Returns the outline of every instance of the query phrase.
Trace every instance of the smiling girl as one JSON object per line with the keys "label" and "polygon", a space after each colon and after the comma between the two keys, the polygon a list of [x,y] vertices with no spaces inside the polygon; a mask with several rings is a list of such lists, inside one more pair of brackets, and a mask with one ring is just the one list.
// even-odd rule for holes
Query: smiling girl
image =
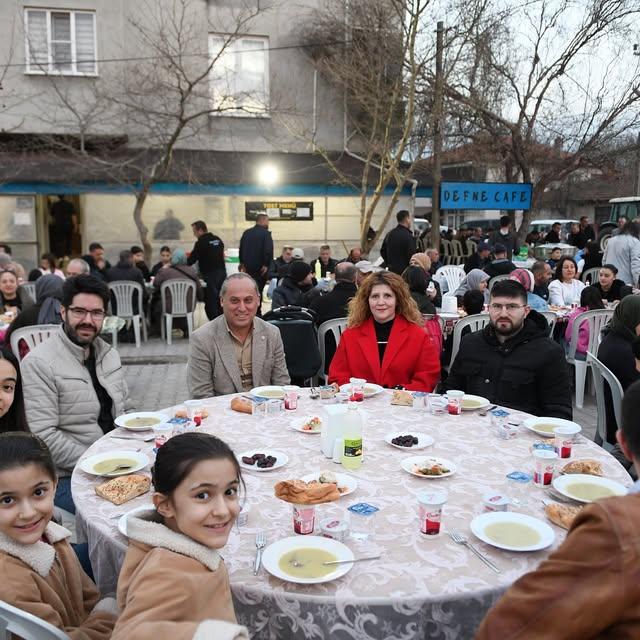
{"label": "smiling girl", "polygon": [[159,449],[153,469],[154,508],[127,518],[127,532],[130,544],[118,581],[118,601],[122,614],[115,628],[113,638],[117,640],[156,640],[163,637],[178,640],[215,638],[219,640],[247,638],[246,629],[236,624],[227,570],[219,552],[225,544],[240,509],[238,496],[241,482],[240,467],[231,449],[222,440],[204,433],[187,433],[172,438]]}
{"label": "smiling girl", "polygon": [[113,598],[100,599],[98,591],[92,581],[82,570],[76,555],[68,541],[72,533],[52,521],[56,480],[55,468],[48,449],[41,439],[31,434],[15,432],[0,434],[0,577],[0,599],[54,625],[68,634],[74,640],[105,640],[110,637],[115,621],[116,606]]}

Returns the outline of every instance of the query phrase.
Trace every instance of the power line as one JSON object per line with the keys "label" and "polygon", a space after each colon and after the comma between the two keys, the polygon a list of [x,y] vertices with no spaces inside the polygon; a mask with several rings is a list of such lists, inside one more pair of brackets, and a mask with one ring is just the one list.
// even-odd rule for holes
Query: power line
{"label": "power line", "polygon": [[[340,40],[338,41],[332,41],[316,42],[308,44],[295,44],[252,49],[248,49],[234,52],[238,54],[253,53],[290,50],[295,49],[308,49],[321,46],[349,46],[353,42],[349,40]],[[167,59],[169,56],[155,55],[153,56],[146,56],[119,58],[105,58],[74,60],[70,59],[68,60],[54,61],[55,65],[75,64],[132,62]],[[181,54],[180,57],[185,58],[199,57],[209,58],[209,52],[201,53]],[[0,64],[0,68],[26,67],[29,63],[25,61],[24,63],[14,63]],[[32,66],[48,66],[50,63],[31,63]],[[248,39],[252,36],[246,36]]]}

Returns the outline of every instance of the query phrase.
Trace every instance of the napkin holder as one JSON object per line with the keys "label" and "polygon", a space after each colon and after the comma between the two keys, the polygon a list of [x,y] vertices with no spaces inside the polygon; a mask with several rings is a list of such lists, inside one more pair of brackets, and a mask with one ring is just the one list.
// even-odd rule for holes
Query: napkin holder
{"label": "napkin holder", "polygon": [[333,405],[328,405],[324,407],[327,417],[322,423],[321,434],[321,445],[322,451],[326,458],[332,458],[336,439],[341,438],[343,434],[343,428],[347,410],[347,404],[337,404]]}
{"label": "napkin holder", "polygon": [[454,295],[445,294],[442,298],[441,308],[443,313],[456,313],[458,308],[457,297]]}

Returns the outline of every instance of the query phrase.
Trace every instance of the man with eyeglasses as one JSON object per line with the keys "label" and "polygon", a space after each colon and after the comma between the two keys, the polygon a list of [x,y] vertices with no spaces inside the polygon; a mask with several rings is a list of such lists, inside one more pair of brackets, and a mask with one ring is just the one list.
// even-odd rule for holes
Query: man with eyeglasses
{"label": "man with eyeglasses", "polygon": [[571,380],[563,349],[548,337],[548,327],[545,317],[527,306],[527,293],[523,285],[514,280],[503,280],[495,283],[490,295],[489,311],[490,321],[484,329],[464,336],[449,375],[443,385],[445,390],[457,389],[487,398],[492,404],[509,407],[539,416],[557,417],[572,420]]}
{"label": "man with eyeglasses", "polygon": [[61,307],[62,325],[57,332],[30,352],[21,365],[27,421],[31,431],[43,438],[51,452],[59,475],[55,504],[71,513],[75,513],[70,487],[70,476],[78,460],[92,443],[114,428],[113,419],[124,412],[128,392],[118,352],[99,337],[109,299],[109,290],[106,284],[92,275],[82,274],[65,280]]}

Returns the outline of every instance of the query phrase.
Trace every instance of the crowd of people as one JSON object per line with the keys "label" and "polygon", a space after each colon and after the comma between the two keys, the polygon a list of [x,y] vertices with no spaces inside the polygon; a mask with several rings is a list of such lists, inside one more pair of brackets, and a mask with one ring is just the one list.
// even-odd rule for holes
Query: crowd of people
{"label": "crowd of people", "polygon": [[[255,226],[243,234],[240,250],[241,272],[225,276],[223,241],[198,220],[192,227],[197,240],[190,255],[163,246],[159,263],[148,269],[139,246],[123,252],[113,268],[105,259],[103,247],[93,242],[87,255],[68,263],[65,275],[48,258],[36,280],[37,304],[21,299],[18,274],[10,259],[0,258],[0,290],[4,312],[15,310],[16,322],[59,323],[59,330],[20,361],[5,345],[0,354],[0,565],[7,579],[0,584],[0,598],[31,612],[78,638],[245,638],[248,634],[236,621],[226,568],[220,554],[239,511],[238,493],[245,490],[236,456],[222,440],[203,433],[187,433],[173,438],[159,450],[153,469],[154,508],[129,519],[130,545],[119,578],[117,600],[101,598],[92,582],[86,549],[69,545],[69,532],[54,522],[54,507],[76,513],[69,479],[79,459],[93,443],[114,428],[114,418],[132,408],[118,351],[99,336],[111,298],[108,283],[120,279],[157,283],[171,277],[205,281],[208,321],[190,336],[186,381],[193,399],[244,392],[261,385],[284,385],[290,382],[285,348],[279,328],[260,317],[263,290],[273,277],[272,302],[311,309],[316,324],[343,317],[347,326],[329,358],[326,382],[342,384],[355,376],[385,387],[427,392],[457,390],[482,396],[492,403],[542,416],[572,419],[571,376],[564,348],[573,333],[568,328],[559,341],[550,336],[542,305],[580,301],[568,323],[579,322],[579,312],[619,300],[597,354],[616,374],[626,390],[620,426],[611,415],[607,437],[636,468],[640,468],[640,433],[633,418],[640,405],[640,301],[612,263],[602,265],[597,283],[587,286],[577,280],[578,266],[574,259],[561,256],[554,265],[538,260],[529,271],[513,266],[509,225],[502,225],[488,244],[479,239],[477,259],[455,294],[468,314],[489,312],[485,329],[466,333],[445,377],[441,366],[448,347],[433,339],[427,324],[440,305],[443,293],[433,276],[440,260],[437,248],[418,253],[404,212],[398,213],[397,226],[384,241],[386,269],[363,259],[357,247],[342,261],[334,260],[327,245],[309,265],[302,250],[287,245],[275,260],[267,220],[259,215]],[[638,496],[634,494],[585,507],[562,546],[535,571],[516,582],[490,611],[478,631],[478,638],[550,636],[570,618],[581,638],[596,637],[602,632],[633,633],[639,586],[632,578],[637,561]],[[487,289],[492,270],[510,276]],[[584,355],[585,334],[581,326],[576,352]],[[591,607],[598,615],[576,615]]]}

